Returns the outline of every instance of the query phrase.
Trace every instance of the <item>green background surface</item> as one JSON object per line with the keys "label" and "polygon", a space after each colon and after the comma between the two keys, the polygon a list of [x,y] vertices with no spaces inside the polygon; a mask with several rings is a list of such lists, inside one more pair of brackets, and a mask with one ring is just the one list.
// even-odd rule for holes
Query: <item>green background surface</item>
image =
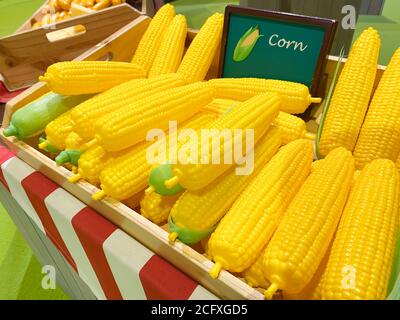
{"label": "green background surface", "polygon": [[[243,77],[250,76],[262,78],[268,78],[292,81],[302,83],[308,86],[312,84],[315,68],[317,63],[324,37],[324,30],[322,27],[308,26],[287,22],[278,21],[265,17],[250,17],[240,14],[232,13],[230,19],[224,64],[224,77]],[[261,36],[249,56],[244,61],[236,62],[233,59],[233,54],[236,46],[239,40],[249,28],[259,26]],[[303,52],[289,48],[283,48],[269,45],[269,40],[271,36],[275,34],[279,36],[278,40],[274,38],[274,43],[281,39],[300,41],[308,48]],[[292,66],[296,66],[295,70]]]}
{"label": "green background surface", "polygon": [[[44,290],[40,287],[42,276],[41,267],[29,248],[3,208],[0,203],[0,299],[69,299],[61,290]],[[355,34],[355,38],[366,27],[373,26],[380,32],[382,43],[380,63],[387,64],[391,55],[400,44],[400,0],[386,0],[382,16],[360,16]],[[44,0],[0,0],[0,36],[4,36],[12,33],[42,4]],[[173,2],[178,13],[186,14],[190,27],[198,29],[209,15],[215,12],[223,12],[227,4],[238,4],[239,1],[207,0],[178,0]]]}

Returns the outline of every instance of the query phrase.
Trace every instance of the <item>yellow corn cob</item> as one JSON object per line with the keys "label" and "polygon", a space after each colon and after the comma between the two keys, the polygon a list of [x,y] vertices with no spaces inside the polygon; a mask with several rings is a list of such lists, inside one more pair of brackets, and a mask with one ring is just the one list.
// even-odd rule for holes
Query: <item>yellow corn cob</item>
{"label": "yellow corn cob", "polygon": [[88,141],[82,138],[75,132],[70,132],[66,138],[65,141],[65,149],[70,150],[78,150],[82,149],[87,142]]}
{"label": "yellow corn cob", "polygon": [[334,241],[326,270],[322,278],[322,299],[385,299],[393,260],[398,230],[399,212],[399,176],[395,166],[392,161],[385,159],[379,159],[372,162],[363,169],[353,188],[338,228],[337,235]]}
{"label": "yellow corn cob", "polygon": [[380,40],[378,32],[372,28],[367,28],[359,37],[355,42],[352,47],[348,58],[337,82],[327,114],[325,119],[321,137],[319,143],[319,154],[324,157],[332,150],[340,146],[344,147],[350,151],[353,151],[359,132],[365,116],[373,87],[377,68],[377,62],[379,54]]}
{"label": "yellow corn cob", "polygon": [[263,254],[260,254],[254,263],[247,269],[243,272],[243,276],[249,286],[254,287],[256,287],[266,289],[268,288],[270,284],[268,280],[266,279],[264,275],[263,258]]}
{"label": "yellow corn cob", "polygon": [[[209,129],[216,129],[217,132],[230,129],[232,134],[234,129],[242,129],[242,146],[246,145],[246,135],[244,131],[248,129],[254,130],[254,144],[262,137],[278,114],[280,105],[280,99],[278,95],[269,93],[256,96],[240,104],[234,108],[228,113],[218,119],[210,125]],[[231,167],[233,167],[233,163],[229,164],[225,163],[217,164],[212,164],[204,163],[202,149],[206,149],[197,141],[193,141],[193,148],[199,150],[198,157],[194,163],[183,164],[178,161],[173,166],[173,172],[174,176],[165,182],[165,186],[170,189],[179,184],[183,187],[189,190],[198,190],[203,188],[212,182]],[[211,147],[207,149],[209,163],[215,154],[219,154],[221,162],[224,162],[225,153],[226,147],[233,149],[233,134],[229,137],[220,140],[219,133],[213,135],[213,140],[217,139],[217,143],[211,143]],[[246,146],[247,152],[254,146]]]}
{"label": "yellow corn cob", "polygon": [[84,152],[80,157],[78,161],[78,171],[76,175],[71,177],[69,181],[74,183],[82,179],[83,179],[94,185],[100,184],[99,176],[102,170],[116,158],[120,157],[127,153],[131,151],[131,149],[140,150],[141,146],[134,146],[130,148],[116,152],[107,152],[100,146],[93,146]]}
{"label": "yellow corn cob", "polygon": [[74,122],[74,131],[80,136],[85,139],[93,139],[95,134],[94,130],[95,122],[102,117],[110,113],[118,110],[124,107],[128,107],[143,99],[163,91],[184,85],[183,77],[173,74],[160,76],[152,79],[140,79],[132,80],[115,87],[88,100],[75,107],[71,115]]}
{"label": "yellow corn cob", "polygon": [[[301,119],[293,115],[289,114],[285,112],[280,112],[274,121],[273,124],[281,129],[282,133],[282,144],[287,144],[292,141],[303,138],[307,139],[314,140],[315,135],[307,132],[305,122]],[[214,112],[218,114],[223,114],[228,111],[235,107],[238,102],[234,100],[226,99],[215,99],[202,109]]]}
{"label": "yellow corn cob", "polygon": [[398,170],[400,170],[400,154],[396,161],[396,163],[395,163]]}
{"label": "yellow corn cob", "polygon": [[46,138],[47,142],[38,146],[42,148],[49,144],[60,150],[65,150],[65,140],[73,128],[73,123],[71,117],[71,113],[73,109],[71,109],[58,117],[54,120],[49,123],[48,124],[45,129]]}
{"label": "yellow corn cob", "polygon": [[303,113],[311,103],[320,103],[322,99],[310,97],[309,89],[304,85],[299,83],[277,80],[253,78],[222,78],[218,79],[213,79],[208,82],[216,89],[216,98],[231,99],[239,101],[243,101],[259,94],[269,92],[279,94],[282,100],[281,111],[296,114]]}
{"label": "yellow corn cob", "polygon": [[308,140],[297,140],[283,147],[251,182],[245,190],[235,202],[232,207],[221,221],[209,240],[208,247],[208,253],[216,263],[209,273],[213,278],[217,277],[222,268],[234,272],[242,272],[254,263],[271,237],[288,205],[310,173],[313,156],[313,146]]}
{"label": "yellow corn cob", "polygon": [[394,54],[386,70],[383,75],[375,92],[357,141],[354,153],[357,168],[362,169],[365,165],[373,160],[382,158],[396,161],[400,151],[400,52],[400,47]]}
{"label": "yellow corn cob", "polygon": [[300,292],[312,278],[328,248],[340,218],[352,182],[354,170],[354,160],[350,152],[341,147],[334,150],[314,169],[303,185],[298,193],[289,206],[279,226],[267,247],[264,256],[264,275],[271,283],[270,287],[265,291],[266,298],[270,299],[277,290],[281,289],[290,293]]}
{"label": "yellow corn cob", "polygon": [[170,213],[171,209],[182,193],[170,196],[163,196],[154,192],[149,194],[145,194],[143,198],[140,203],[140,211],[142,215],[151,221],[157,224],[162,224],[166,222]]}
{"label": "yellow corn cob", "polygon": [[[147,150],[150,144],[145,142],[140,144],[137,150],[132,150],[126,154],[116,159],[103,170],[100,175],[101,187],[101,191],[92,196],[97,201],[107,195],[108,195],[118,200],[123,200],[128,198],[147,187],[149,174],[152,166],[147,159]],[[215,115],[208,113],[200,113],[185,122],[182,126],[182,128],[191,128],[196,129],[204,127],[215,119]],[[173,140],[171,145],[167,135],[165,139],[167,149],[176,143]],[[155,143],[163,143],[161,141]]]}
{"label": "yellow corn cob", "polygon": [[172,89],[155,94],[134,104],[123,107],[118,110],[103,117],[96,122],[95,129],[95,141],[107,151],[117,151],[128,147],[144,140],[149,129],[157,128],[162,129],[167,129],[170,121],[174,120],[179,123],[189,118],[199,111],[202,106],[213,100],[214,90],[205,83],[199,82],[192,84]]}
{"label": "yellow corn cob", "polygon": [[183,54],[187,32],[187,25],[185,16],[181,15],[176,15],[173,19],[164,36],[148,75],[149,78],[164,74],[173,73],[177,70],[181,62]]}
{"label": "yellow corn cob", "polygon": [[188,82],[193,82],[200,81],[204,79],[215,57],[220,46],[222,35],[224,14],[216,13],[209,17],[201,28],[189,47],[179,67],[177,72],[185,77]]}
{"label": "yellow corn cob", "polygon": [[234,100],[228,99],[214,99],[212,102],[204,106],[203,109],[206,111],[214,112],[219,115],[223,114],[228,111],[232,108],[236,106],[239,102]]}
{"label": "yellow corn cob", "polygon": [[[309,282],[300,292],[296,293],[289,293],[283,290],[283,298],[286,300],[321,300],[321,280],[324,273],[326,269],[333,242],[332,240],[328,249],[324,256],[324,257],[319,265],[317,270]],[[334,234],[333,239],[336,238]]]}
{"label": "yellow corn cob", "polygon": [[140,78],[144,78],[146,75],[142,68],[132,63],[107,61],[68,61],[56,63],[48,67],[44,76],[40,76],[38,80],[45,82],[50,90],[59,94],[66,95],[77,95],[102,92],[129,80]]}
{"label": "yellow corn cob", "polygon": [[210,233],[219,221],[225,214],[240,194],[261,169],[274,155],[278,150],[281,144],[281,133],[279,129],[275,128],[271,128],[260,140],[255,146],[254,157],[254,172],[250,175],[237,175],[233,167],[225,174],[209,185],[204,189],[196,191],[185,191],[173,207],[169,221],[171,233],[169,238],[171,242],[178,237],[181,241],[189,244],[198,241]]}
{"label": "yellow corn cob", "polygon": [[168,3],[160,8],[156,14],[152,19],[147,29],[141,39],[138,46],[132,59],[132,63],[136,64],[140,66],[148,73],[152,65],[157,53],[164,35],[170,24],[172,20],[175,15],[175,10],[173,6]]}

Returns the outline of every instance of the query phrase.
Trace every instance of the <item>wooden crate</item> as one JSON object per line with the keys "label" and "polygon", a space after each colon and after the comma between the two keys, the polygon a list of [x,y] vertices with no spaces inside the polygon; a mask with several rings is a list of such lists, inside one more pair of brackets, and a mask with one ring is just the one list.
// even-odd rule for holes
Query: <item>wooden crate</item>
{"label": "wooden crate", "polygon": [[[213,263],[204,256],[200,249],[188,246],[178,241],[174,246],[170,245],[168,241],[168,233],[164,227],[159,227],[118,201],[108,198],[101,201],[95,201],[90,197],[99,190],[92,185],[84,181],[74,184],[67,181],[71,174],[66,168],[56,166],[55,162],[27,143],[19,141],[14,138],[6,138],[1,133],[1,137],[10,149],[16,152],[17,156],[61,186],[82,201],[97,211],[150,249],[164,258],[186,273],[216,295],[223,299],[264,299],[262,291],[249,287],[243,280],[228,272],[222,271],[218,279],[212,279],[208,273]],[[150,18],[142,16],[126,26],[95,47],[79,57],[75,60],[94,60],[106,54],[112,54],[114,60],[123,61],[128,61],[133,54],[138,43],[149,22]],[[29,102],[44,94],[47,90],[43,84],[38,83],[9,102],[6,107],[6,111],[3,123],[3,128],[8,125],[12,113]],[[326,69],[329,84],[338,59],[330,56]],[[207,77],[215,77],[218,67],[217,57]],[[314,126],[320,107],[317,106],[313,112],[314,118],[309,121],[311,128],[314,121]],[[187,45],[195,35],[196,31],[188,31]],[[379,79],[385,67],[379,67],[378,74]]]}
{"label": "wooden crate", "polygon": [[[0,72],[3,76],[5,85],[9,91],[30,86],[37,82],[37,78],[49,65],[58,61],[72,60],[81,54],[85,52],[129,23],[141,15],[141,13],[128,4],[116,5],[94,13],[76,17],[50,25],[43,27],[31,29],[31,22],[41,15],[41,8],[19,28],[15,34],[4,37],[0,39]],[[80,32],[71,32],[76,30]]]}

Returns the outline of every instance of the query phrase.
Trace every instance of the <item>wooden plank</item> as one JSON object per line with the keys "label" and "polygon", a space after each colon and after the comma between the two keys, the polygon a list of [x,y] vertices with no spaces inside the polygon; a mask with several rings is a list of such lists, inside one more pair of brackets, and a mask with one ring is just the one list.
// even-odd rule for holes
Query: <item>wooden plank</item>
{"label": "wooden plank", "polygon": [[[115,32],[136,18],[140,16],[140,12],[126,4],[120,5],[108,8],[95,13],[73,18],[56,23],[50,29],[45,27],[22,31],[16,34],[9,36],[0,39],[0,69],[5,81],[6,86],[10,91],[23,87],[29,86],[37,82],[37,77],[44,72],[48,65],[58,61],[71,60],[78,56]],[[53,42],[49,41],[47,34],[56,31],[75,26],[84,26],[85,32],[72,37]]]}

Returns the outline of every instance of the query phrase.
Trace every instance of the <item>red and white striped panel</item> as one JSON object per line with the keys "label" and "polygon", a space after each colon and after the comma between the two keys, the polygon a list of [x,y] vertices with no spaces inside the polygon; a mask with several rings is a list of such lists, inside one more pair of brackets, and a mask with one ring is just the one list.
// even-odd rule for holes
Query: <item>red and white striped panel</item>
{"label": "red and white striped panel", "polygon": [[35,170],[17,157],[4,147],[0,146],[0,181],[9,191],[26,213],[46,235],[88,286],[99,299],[204,299],[209,300],[218,298],[189,277],[139,243],[96,212],[40,173]]}

